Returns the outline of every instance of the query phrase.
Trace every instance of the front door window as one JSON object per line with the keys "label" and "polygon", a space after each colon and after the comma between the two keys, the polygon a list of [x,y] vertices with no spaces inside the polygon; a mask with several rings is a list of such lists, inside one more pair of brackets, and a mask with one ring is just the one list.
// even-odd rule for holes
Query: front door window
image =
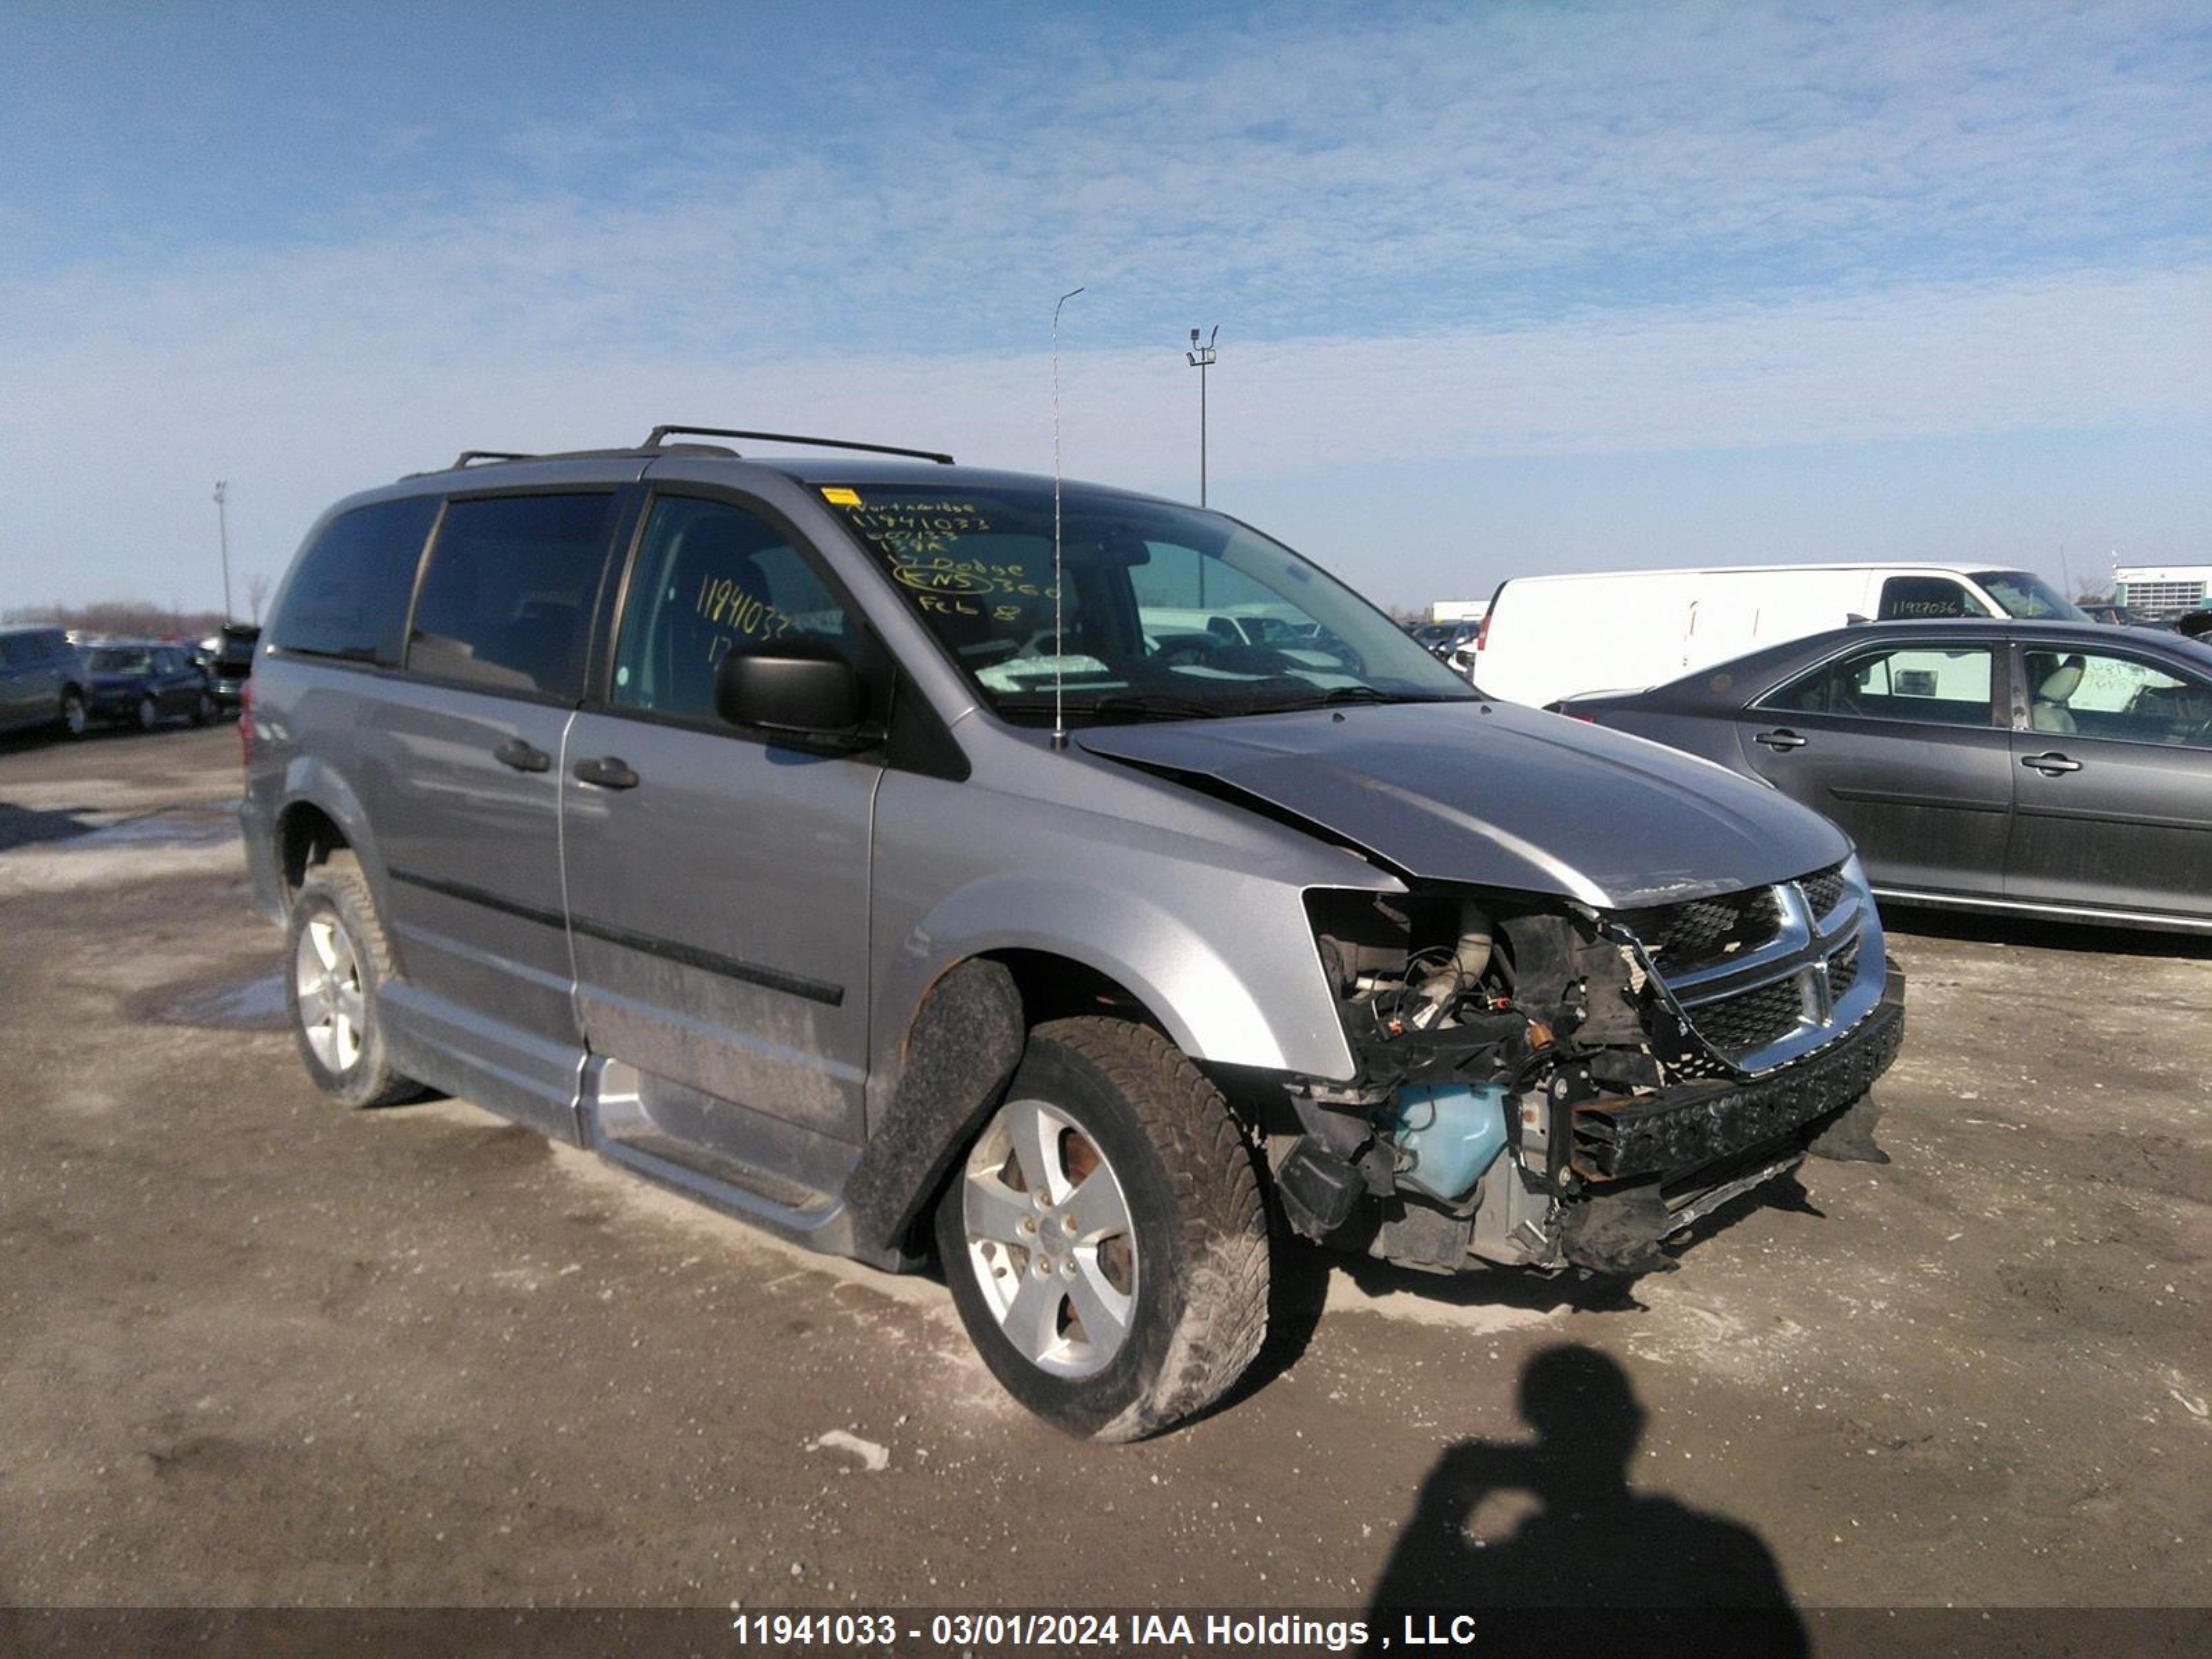
{"label": "front door window", "polygon": [[849,617],[810,562],[768,520],[729,502],[665,496],[653,507],[626,604],[609,700],[615,708],[714,723],[715,668],[728,652],[779,640],[805,639],[828,644],[853,661],[854,633]]}
{"label": "front door window", "polygon": [[2212,685],[2136,659],[2110,653],[2052,648],[2024,652],[2031,729],[2038,733],[2212,749]]}

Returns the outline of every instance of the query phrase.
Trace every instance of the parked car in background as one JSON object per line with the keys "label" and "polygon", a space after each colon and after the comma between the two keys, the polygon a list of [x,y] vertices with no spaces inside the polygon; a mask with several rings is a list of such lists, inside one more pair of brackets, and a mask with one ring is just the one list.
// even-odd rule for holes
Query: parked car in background
{"label": "parked car in background", "polygon": [[[1902,986],[1847,839],[1776,793],[1615,735],[1480,698],[1326,570],[1225,516],[1109,488],[851,453],[747,459],[659,430],[635,448],[456,465],[341,501],[312,530],[280,593],[255,672],[242,826],[258,902],[288,928],[289,1005],[307,1073],[348,1107],[441,1087],[803,1243],[897,1270],[937,1259],[978,1352],[1015,1398],[1072,1432],[1119,1441],[1159,1430],[1218,1401],[1258,1352],[1267,1322],[1271,1213],[1308,1238],[1447,1274],[1488,1262],[1635,1273],[1665,1266],[1660,1242],[1854,1132],[1903,1032]],[[1213,622],[1280,620],[1295,644]]]}
{"label": "parked car in background", "polygon": [[1953,621],[1871,625],[1829,632],[1716,665],[1644,693],[1566,699],[1560,712],[1679,748],[1766,783],[1836,821],[1856,842],[1877,893],[1915,902],[2212,932],[2212,646],[2151,629],[2116,630],[2094,623]]}
{"label": "parked car in background", "polygon": [[1514,578],[1501,585],[1486,620],[1474,678],[1486,694],[1538,706],[1594,691],[1642,689],[1759,648],[1856,622],[1972,617],[2087,620],[2070,601],[2033,573],[1984,567],[1893,563],[1764,566]]}
{"label": "parked car in background", "polygon": [[1471,678],[1480,628],[1480,619],[1416,624],[1409,632],[1424,647],[1463,678]]}
{"label": "parked car in background", "polygon": [[[1178,667],[1212,666],[1236,672],[1254,662],[1286,660],[1302,669],[1340,675],[1347,665],[1348,651],[1335,638],[1307,619],[1295,619],[1251,606],[1212,610],[1140,605],[1137,614],[1152,655],[1172,657]],[[1336,683],[1354,684],[1349,678]]]}
{"label": "parked car in background", "polygon": [[54,725],[70,736],[83,732],[88,718],[83,665],[79,653],[61,628],[36,625],[0,626],[0,730],[10,731]]}
{"label": "parked car in background", "polygon": [[2125,605],[2110,601],[2086,601],[2080,604],[2080,608],[2087,617],[2101,624],[2111,626],[2129,627],[2144,625],[2145,619],[2139,617]]}
{"label": "parked car in background", "polygon": [[92,645],[84,654],[86,701],[92,716],[151,731],[165,719],[181,716],[204,726],[216,719],[216,707],[210,680],[183,645],[149,641],[106,641]]}
{"label": "parked car in background", "polygon": [[216,636],[208,671],[210,687],[219,710],[236,713],[241,706],[246,684],[252,672],[254,653],[261,634],[259,626],[228,623]]}

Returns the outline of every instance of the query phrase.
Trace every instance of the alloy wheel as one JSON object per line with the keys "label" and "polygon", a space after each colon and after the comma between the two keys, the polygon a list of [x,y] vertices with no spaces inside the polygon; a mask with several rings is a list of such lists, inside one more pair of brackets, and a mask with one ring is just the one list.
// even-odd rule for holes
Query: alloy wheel
{"label": "alloy wheel", "polygon": [[1085,1377],[1104,1369],[1126,1341],[1133,1317],[1139,1267],[1134,1229],[1121,1183],[1097,1145],[1064,1110],[1039,1100],[1024,1098],[1005,1104],[977,1141],[963,1168],[962,1211],[968,1266],[1001,1331],[1023,1358],[1046,1372],[1066,1377]]}
{"label": "alloy wheel", "polygon": [[308,921],[301,933],[294,964],[300,1023],[306,1039],[319,1061],[333,1074],[349,1072],[360,1058],[368,1014],[358,957],[349,936],[333,915],[319,915]]}

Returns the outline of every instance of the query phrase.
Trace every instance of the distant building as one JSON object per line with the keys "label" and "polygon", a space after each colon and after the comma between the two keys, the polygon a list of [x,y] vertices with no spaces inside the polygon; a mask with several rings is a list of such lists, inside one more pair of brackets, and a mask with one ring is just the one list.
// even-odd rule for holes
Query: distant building
{"label": "distant building", "polygon": [[2212,564],[2124,567],[2115,567],[2115,600],[2141,617],[2163,617],[2212,605]]}
{"label": "distant building", "polygon": [[1458,601],[1435,601],[1429,608],[1429,622],[1435,623],[1480,621],[1487,610],[1490,602],[1486,599]]}

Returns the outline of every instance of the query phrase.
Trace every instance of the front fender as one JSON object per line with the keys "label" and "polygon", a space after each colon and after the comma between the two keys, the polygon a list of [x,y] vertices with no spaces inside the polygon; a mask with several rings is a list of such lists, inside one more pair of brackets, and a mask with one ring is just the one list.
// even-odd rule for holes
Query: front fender
{"label": "front fender", "polygon": [[[951,945],[954,958],[1003,951],[1043,951],[1094,969],[1133,994],[1190,1058],[1284,1071],[1316,1071],[1316,1035],[1344,1042],[1333,1011],[1323,1033],[1283,1025],[1285,998],[1300,975],[1322,978],[1312,936],[1271,942],[1237,963],[1164,904],[1078,876],[1020,875],[985,878],[945,900],[908,938],[916,952]],[[1265,918],[1249,918],[1254,932],[1265,930]]]}
{"label": "front fender", "polygon": [[890,1031],[905,1032],[931,985],[951,967],[964,960],[1011,950],[1035,951],[1070,961],[1108,977],[1135,997],[1183,1051],[1196,1060],[1329,1078],[1349,1079],[1354,1069],[1306,918],[1301,890],[1224,875],[1216,890],[1192,901],[1193,914],[1180,913],[1124,885],[1080,875],[1030,872],[981,877],[946,896],[900,939],[878,1002]]}

